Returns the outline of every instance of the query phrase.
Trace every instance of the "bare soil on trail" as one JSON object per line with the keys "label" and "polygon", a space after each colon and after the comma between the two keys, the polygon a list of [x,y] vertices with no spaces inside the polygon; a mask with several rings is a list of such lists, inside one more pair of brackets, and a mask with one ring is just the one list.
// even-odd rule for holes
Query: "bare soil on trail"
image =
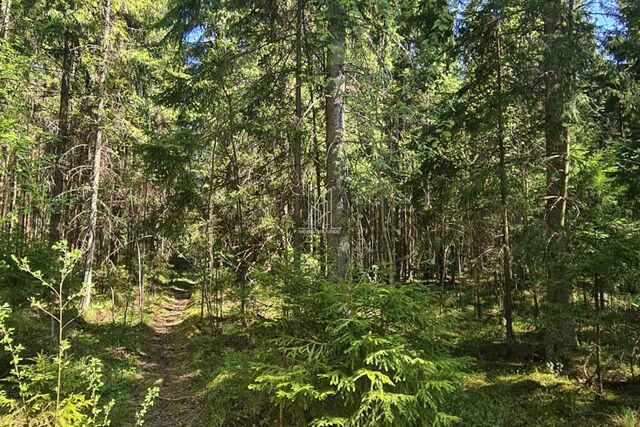
{"label": "bare soil on trail", "polygon": [[187,332],[181,327],[186,317],[191,294],[190,284],[175,281],[164,293],[160,307],[154,311],[153,318],[150,325],[154,332],[145,349],[143,370],[146,381],[160,388],[159,396],[145,418],[145,426],[154,427],[187,427],[198,426],[197,419],[197,397],[193,388],[196,373],[190,370],[186,346],[189,338]]}

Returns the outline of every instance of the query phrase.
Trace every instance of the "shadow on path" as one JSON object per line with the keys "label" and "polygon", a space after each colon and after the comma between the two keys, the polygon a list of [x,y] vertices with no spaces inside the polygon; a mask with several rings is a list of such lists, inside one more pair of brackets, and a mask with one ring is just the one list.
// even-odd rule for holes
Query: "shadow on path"
{"label": "shadow on path", "polygon": [[154,311],[153,318],[150,325],[154,333],[144,349],[144,363],[143,368],[145,378],[160,389],[159,397],[147,415],[145,426],[156,427],[184,427],[194,425],[197,414],[195,407],[197,400],[193,388],[196,373],[190,370],[186,346],[189,339],[188,332],[181,328],[182,324],[186,317],[191,294],[191,289],[193,285],[185,281],[175,280],[163,290],[160,307]]}

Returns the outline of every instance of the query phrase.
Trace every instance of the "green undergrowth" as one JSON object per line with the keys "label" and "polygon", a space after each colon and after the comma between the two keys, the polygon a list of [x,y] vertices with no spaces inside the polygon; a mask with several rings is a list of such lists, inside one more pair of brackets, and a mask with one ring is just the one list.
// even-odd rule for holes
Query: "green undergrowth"
{"label": "green undergrowth", "polygon": [[273,409],[267,400],[248,388],[255,378],[255,374],[251,367],[257,356],[257,348],[254,344],[255,332],[251,323],[247,326],[242,325],[237,314],[237,304],[226,302],[223,310],[225,314],[231,314],[228,318],[216,324],[213,319],[207,318],[201,321],[199,304],[201,296],[199,289],[194,289],[186,318],[178,327],[178,333],[189,338],[187,345],[189,360],[185,362],[190,364],[197,373],[195,391],[198,402],[197,408],[200,425],[211,427],[243,427],[248,425],[267,426],[273,419]]}
{"label": "green undergrowth", "polygon": [[[443,399],[439,410],[459,419],[453,424],[463,426],[520,426],[527,427],[550,426],[637,426],[640,403],[640,386],[605,387],[602,395],[592,386],[584,386],[579,380],[577,369],[583,353],[577,353],[574,365],[560,372],[551,370],[542,359],[543,355],[539,343],[542,337],[536,329],[534,318],[519,316],[513,324],[520,340],[509,353],[503,342],[503,329],[497,306],[485,303],[481,318],[476,320],[472,305],[459,310],[452,304],[439,315],[446,325],[456,325],[443,331],[442,336],[451,346],[453,355],[457,357],[471,357],[473,361],[458,384],[458,388]],[[211,322],[200,322],[198,307],[194,303],[189,319],[182,325],[193,334],[188,345],[190,361],[199,372],[196,388],[200,404],[198,409],[201,426],[276,426],[281,409],[285,414],[290,408],[273,404],[267,393],[253,391],[258,373],[255,371],[256,361],[264,360],[265,348],[258,344],[268,338],[260,322],[250,321],[247,327],[242,326],[237,317],[229,316],[216,330]],[[307,425],[292,418],[285,418],[285,426]],[[200,301],[198,295],[194,293],[194,302]],[[225,312],[233,312],[231,304]],[[438,302],[434,299],[430,304],[437,306]],[[258,316],[264,321],[264,312]]]}
{"label": "green undergrowth", "polygon": [[[445,316],[456,316],[458,326],[449,332],[449,338],[454,345],[454,354],[471,356],[476,360],[462,386],[453,399],[448,399],[444,409],[462,418],[461,425],[484,427],[608,426],[628,424],[617,424],[614,420],[623,418],[622,414],[636,413],[640,406],[640,384],[631,384],[618,387],[605,387],[601,396],[594,386],[586,386],[581,382],[585,351],[581,348],[561,371],[550,368],[543,360],[544,350],[541,344],[543,337],[535,328],[535,319],[523,316],[516,317],[514,327],[518,341],[510,350],[503,342],[503,331],[498,308],[494,306],[484,307],[481,319],[476,319],[472,307],[462,310],[452,310]],[[582,327],[581,336],[589,331]],[[615,363],[610,363],[611,369],[617,368]]]}
{"label": "green undergrowth", "polygon": [[103,361],[105,368],[105,381],[104,395],[110,399],[114,399],[115,404],[112,410],[112,419],[113,425],[122,425],[132,419],[138,404],[139,397],[137,384],[141,379],[141,354],[144,350],[144,343],[154,332],[145,324],[128,324],[105,322],[103,323],[85,323],[78,328],[74,339],[77,344],[76,351],[79,355],[91,355]]}
{"label": "green undergrowth", "polygon": [[[331,334],[323,336],[325,328],[314,325],[314,312],[309,310],[303,318],[312,323],[281,323],[279,311],[259,288],[254,294],[246,325],[242,325],[237,303],[225,302],[224,317],[217,324],[211,319],[200,320],[200,295],[196,283],[188,279],[165,278],[147,289],[144,323],[140,321],[135,302],[129,306],[126,324],[122,301],[116,301],[115,309],[109,295],[96,297],[91,310],[68,334],[73,343],[73,356],[79,359],[92,356],[103,361],[104,398],[115,402],[111,414],[112,426],[129,426],[149,382],[143,377],[142,368],[146,345],[154,333],[148,323],[172,294],[172,287],[193,287],[184,322],[177,326],[176,333],[185,338],[189,365],[197,374],[193,389],[197,426],[217,427],[276,426],[281,413],[287,426],[307,425],[302,419],[284,379],[298,367],[307,370],[320,363],[340,363],[339,353],[326,353],[332,359],[298,359],[293,353],[283,360],[281,355],[292,349],[290,337],[282,341],[277,328],[303,327],[315,332],[318,339],[332,340]],[[423,325],[427,329],[439,323],[439,339],[446,341],[453,357],[470,360],[456,384],[439,402],[438,410],[451,416],[449,420],[453,425],[468,426],[536,427],[541,426],[638,426],[640,402],[640,385],[605,387],[603,395],[579,382],[579,369],[583,354],[579,350],[572,364],[561,371],[553,371],[542,361],[541,338],[533,318],[522,315],[516,317],[514,327],[519,341],[509,352],[502,342],[503,332],[499,309],[486,298],[480,319],[476,319],[473,306],[456,307],[459,295],[447,294],[445,308],[439,312],[437,294],[419,303],[431,308],[433,321]],[[50,333],[47,323],[30,309],[13,311],[10,321],[28,349],[45,347]],[[299,387],[330,387],[301,376]],[[352,330],[360,335],[360,328],[376,328],[377,320],[372,319]],[[255,385],[266,378],[276,392]],[[615,378],[615,363],[609,362],[609,374]],[[389,331],[389,318],[383,322],[381,331]],[[302,329],[294,328],[288,332],[293,337]],[[353,316],[353,311],[343,310],[343,316]],[[580,334],[591,333],[584,326]],[[354,351],[346,344],[344,351]],[[284,342],[288,347],[277,350]]]}
{"label": "green undergrowth", "polygon": [[504,363],[500,365],[479,363],[467,378],[462,389],[455,398],[447,402],[446,409],[462,418],[465,426],[491,427],[586,426],[609,426],[612,415],[629,407],[636,407],[640,401],[640,387],[628,388],[623,391],[605,390],[603,396],[598,396],[594,388],[585,388],[574,380],[562,375],[558,376],[545,370],[545,366],[528,366],[524,364]]}
{"label": "green undergrowth", "polygon": [[124,301],[117,301],[114,309],[113,301],[106,295],[95,298],[90,309],[83,317],[73,332],[74,352],[79,356],[91,356],[99,358],[104,363],[104,397],[115,401],[111,416],[113,426],[123,426],[130,425],[141,402],[144,398],[146,388],[154,385],[145,380],[142,369],[144,356],[148,350],[147,345],[155,333],[149,325],[154,315],[170,296],[171,287],[178,283],[186,281],[192,286],[190,279],[180,278],[161,278],[154,281],[154,285],[148,287],[145,293],[145,308],[142,323],[136,300],[130,302],[125,311]]}

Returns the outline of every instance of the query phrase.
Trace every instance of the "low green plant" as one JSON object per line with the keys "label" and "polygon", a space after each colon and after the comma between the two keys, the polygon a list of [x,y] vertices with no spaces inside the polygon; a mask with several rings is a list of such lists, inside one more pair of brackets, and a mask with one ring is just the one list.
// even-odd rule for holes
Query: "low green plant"
{"label": "low green plant", "polygon": [[146,392],[145,398],[136,414],[136,419],[135,426],[143,426],[145,421],[145,417],[148,411],[153,405],[155,401],[159,395],[159,387],[152,387],[147,389],[147,394]]}
{"label": "low green plant", "polygon": [[85,358],[78,361],[65,357],[70,344],[64,342],[60,344],[58,354],[53,356],[40,353],[32,359],[23,359],[22,354],[25,349],[22,345],[14,343],[13,328],[6,327],[6,320],[12,311],[7,304],[0,306],[0,331],[3,335],[1,341],[5,350],[11,354],[11,373],[5,380],[11,387],[0,391],[0,407],[3,412],[0,416],[0,425],[11,426],[78,426],[82,425],[101,426],[109,425],[108,417],[114,402],[110,401],[103,403],[101,397],[101,390],[103,386],[102,364],[100,360],[95,358]]}
{"label": "low green plant", "polygon": [[[102,361],[92,357],[75,359],[68,354],[72,344],[65,336],[65,332],[79,315],[75,308],[82,291],[68,291],[68,280],[82,254],[77,250],[69,250],[65,242],[60,242],[53,247],[59,254],[60,267],[58,277],[54,280],[44,277],[43,272],[31,268],[28,259],[12,257],[20,269],[29,274],[49,292],[48,298],[31,298],[31,306],[50,317],[54,326],[57,343],[53,354],[38,353],[34,358],[23,358],[25,347],[14,340],[14,328],[7,326],[7,320],[11,313],[11,307],[6,303],[0,306],[0,342],[10,355],[11,370],[4,381],[8,386],[0,391],[0,426],[53,426],[57,427],[102,426],[110,425],[109,414],[114,405],[114,400],[105,401],[102,396],[104,382]],[[145,415],[158,393],[157,388],[149,390],[140,410],[136,416],[136,426],[143,425]]]}
{"label": "low green plant", "polygon": [[297,425],[326,426],[387,426],[444,425],[453,423],[458,419],[439,410],[444,398],[453,390],[469,360],[450,357],[444,342],[438,336],[443,326],[435,313],[427,311],[425,290],[417,285],[385,284],[364,281],[342,284],[327,283],[320,279],[294,299],[297,313],[293,318],[286,317],[266,325],[275,334],[268,344],[264,362],[254,364],[257,376],[250,388],[267,394],[279,409],[279,417]]}
{"label": "low green plant", "polygon": [[620,412],[615,414],[610,417],[612,426],[619,427],[640,427],[640,416],[638,412],[630,408],[625,408]]}

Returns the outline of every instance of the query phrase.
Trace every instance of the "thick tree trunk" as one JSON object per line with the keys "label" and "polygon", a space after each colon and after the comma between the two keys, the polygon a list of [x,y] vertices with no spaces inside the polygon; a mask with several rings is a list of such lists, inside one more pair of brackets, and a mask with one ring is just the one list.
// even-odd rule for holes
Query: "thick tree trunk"
{"label": "thick tree trunk", "polygon": [[344,97],[345,87],[344,64],[345,48],[345,12],[340,0],[329,0],[328,5],[328,21],[331,44],[329,50],[329,71],[326,83],[326,143],[327,157],[326,166],[328,197],[329,197],[330,221],[329,226],[332,230],[327,239],[328,264],[329,278],[334,281],[347,280],[349,273],[349,242],[347,226],[348,214],[348,201],[345,187],[346,173],[346,147],[344,127],[345,101]]}
{"label": "thick tree trunk", "polygon": [[94,153],[92,169],[91,192],[87,230],[84,281],[84,292],[80,307],[82,309],[88,308],[90,304],[93,285],[92,280],[93,264],[96,242],[96,230],[97,224],[100,178],[102,165],[103,139],[104,116],[105,94],[105,83],[108,70],[107,60],[108,55],[109,37],[111,24],[110,19],[111,7],[110,0],[104,0],[104,25],[102,41],[102,62],[98,77],[98,102],[96,112],[96,133],[94,147]]}
{"label": "thick tree trunk", "polygon": [[512,295],[512,284],[513,280],[510,245],[509,232],[508,187],[506,167],[506,156],[504,128],[504,107],[503,102],[502,61],[500,25],[498,22],[496,34],[497,85],[498,109],[498,130],[499,164],[500,192],[501,199],[502,243],[503,279],[503,312],[505,328],[505,338],[507,343],[511,344],[515,342],[515,336],[513,331],[512,306],[513,308]]}
{"label": "thick tree trunk", "polygon": [[72,96],[72,81],[75,69],[76,53],[77,41],[76,36],[71,30],[67,29],[64,33],[64,42],[63,65],[61,82],[59,112],[58,117],[58,134],[56,139],[52,148],[52,153],[54,158],[53,185],[50,193],[53,204],[49,225],[49,243],[52,244],[60,240],[61,236],[62,201],[61,199],[64,188],[64,174],[65,170],[64,161],[64,156],[69,146],[70,138],[70,107]]}
{"label": "thick tree trunk", "polygon": [[[549,240],[549,256],[547,308],[548,324],[546,336],[546,356],[548,361],[558,361],[576,341],[575,326],[571,315],[572,295],[572,285],[565,277],[563,264],[559,258],[566,247],[565,213],[567,204],[570,144],[568,128],[564,117],[569,99],[571,83],[569,60],[562,54],[567,48],[564,44],[567,33],[571,37],[572,26],[573,0],[569,0],[567,5],[563,4],[565,0],[558,0],[547,4],[544,19],[544,29],[546,41],[545,64],[545,98],[544,103],[545,117],[546,177],[547,181],[545,219]],[[568,24],[563,26],[563,17],[567,19]]]}

